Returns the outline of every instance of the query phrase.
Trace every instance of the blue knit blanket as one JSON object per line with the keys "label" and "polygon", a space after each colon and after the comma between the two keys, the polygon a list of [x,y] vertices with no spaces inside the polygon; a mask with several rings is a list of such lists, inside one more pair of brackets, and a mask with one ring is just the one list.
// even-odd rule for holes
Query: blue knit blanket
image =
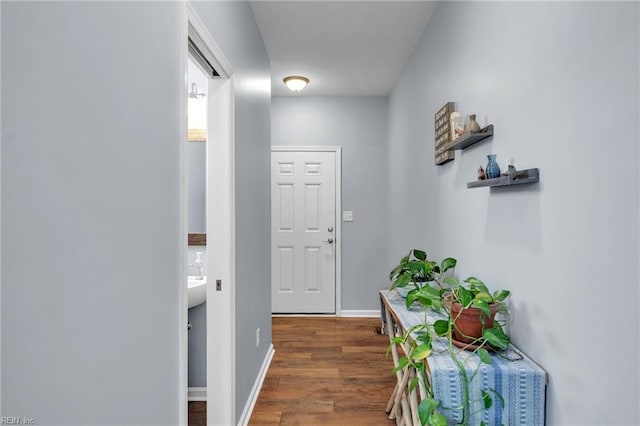
{"label": "blue knit blanket", "polygon": [[[454,348],[458,358],[462,361],[469,378],[473,377],[469,385],[471,403],[469,425],[476,426],[483,422],[487,425],[524,425],[531,426],[544,425],[546,376],[546,372],[518,349],[511,344],[509,349],[499,354],[491,353],[492,364],[481,363],[478,356],[470,351]],[[442,338],[433,343],[433,352],[427,359],[435,396],[440,402],[439,412],[446,416],[451,424],[457,424],[462,421],[462,412],[461,408],[463,391],[461,375],[449,351],[447,339]],[[387,305],[403,330],[426,321],[433,322],[442,317],[431,310],[425,311],[421,306],[415,305],[407,309],[403,298],[395,290],[389,291],[380,291],[383,322],[385,318],[385,311]],[[485,409],[482,394],[483,390],[493,397],[493,403],[489,409]],[[504,407],[495,395],[497,391],[504,400]]]}

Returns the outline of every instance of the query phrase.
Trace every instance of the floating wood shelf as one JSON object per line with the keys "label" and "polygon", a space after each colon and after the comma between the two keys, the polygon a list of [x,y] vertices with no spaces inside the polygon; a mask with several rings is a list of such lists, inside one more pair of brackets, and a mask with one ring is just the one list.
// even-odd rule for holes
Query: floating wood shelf
{"label": "floating wood shelf", "polygon": [[512,176],[501,176],[497,178],[476,181],[467,183],[467,188],[490,187],[505,186],[534,183],[539,181],[539,168],[534,168],[516,172],[516,174]]}
{"label": "floating wood shelf", "polygon": [[491,136],[493,136],[494,126],[491,124],[482,129],[477,133],[470,133],[466,132],[452,141],[445,145],[445,150],[462,150]]}

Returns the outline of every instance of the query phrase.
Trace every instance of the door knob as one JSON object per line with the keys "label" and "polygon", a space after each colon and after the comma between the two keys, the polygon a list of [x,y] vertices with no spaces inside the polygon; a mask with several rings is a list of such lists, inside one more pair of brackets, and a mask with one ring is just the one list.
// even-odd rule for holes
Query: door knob
{"label": "door knob", "polygon": [[333,232],[333,227],[329,227],[328,230],[328,232]]}
{"label": "door knob", "polygon": [[328,238],[330,239],[326,240],[327,243],[332,244],[334,242],[333,238]]}

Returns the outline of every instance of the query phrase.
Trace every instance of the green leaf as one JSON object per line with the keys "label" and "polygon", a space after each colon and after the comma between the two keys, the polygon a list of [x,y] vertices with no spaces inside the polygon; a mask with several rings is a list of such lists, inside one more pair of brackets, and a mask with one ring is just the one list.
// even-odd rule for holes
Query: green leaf
{"label": "green leaf", "polygon": [[430,416],[431,416],[439,404],[440,402],[432,398],[425,398],[419,403],[418,410],[420,421],[422,425],[426,425]]}
{"label": "green leaf", "polygon": [[440,269],[441,273],[443,273],[452,268],[456,266],[457,262],[457,260],[449,257],[450,258],[445,258],[441,263]]}
{"label": "green leaf", "polygon": [[434,426],[447,426],[448,424],[447,418],[443,415],[438,413],[435,413],[430,416],[429,415],[428,421],[429,425]]}
{"label": "green leaf", "polygon": [[484,405],[485,410],[490,408],[492,406],[493,402],[490,394],[487,392],[483,390],[481,393],[482,393],[482,397]]}
{"label": "green leaf", "polygon": [[471,302],[473,298],[472,294],[468,290],[461,286],[457,289],[457,296],[459,301],[463,306],[464,307],[468,307]]}
{"label": "green leaf", "polygon": [[397,365],[393,368],[392,372],[394,373],[403,369],[409,364],[409,359],[406,357],[402,357],[398,359],[398,361]]}
{"label": "green leaf", "polygon": [[418,383],[418,377],[415,377],[410,381],[409,386],[409,391],[411,394],[416,387]]}
{"label": "green leaf", "polygon": [[389,279],[393,281],[400,272],[404,269],[404,265],[400,264],[393,268],[389,274]]}
{"label": "green leaf", "polygon": [[426,358],[430,355],[432,351],[432,347],[430,342],[428,343],[423,343],[417,346],[411,353],[411,359],[414,360],[421,360]]}
{"label": "green leaf", "polygon": [[443,306],[443,304],[442,300],[438,299],[436,300],[432,300],[432,309],[436,311],[440,311]]}
{"label": "green leaf", "polygon": [[498,401],[503,409],[505,403],[502,394],[495,389],[493,388],[488,389],[497,397]]}
{"label": "green leaf", "polygon": [[406,287],[410,281],[411,281],[412,277],[410,273],[403,273],[396,278],[391,288],[392,289],[400,287],[401,288]]}
{"label": "green leaf", "polygon": [[423,268],[422,271],[425,277],[430,275],[434,268],[435,264],[431,262],[426,262],[423,264]]}
{"label": "green leaf", "polygon": [[476,353],[477,353],[481,361],[482,362],[486,364],[490,364],[492,363],[492,359],[489,354],[487,350],[483,348],[479,348]]}
{"label": "green leaf", "polygon": [[443,336],[448,333],[449,329],[449,321],[445,320],[436,320],[433,326],[435,333],[439,336]]}
{"label": "green leaf", "polygon": [[481,421],[480,424],[480,426],[487,426],[485,422],[483,421]]}
{"label": "green leaf", "polygon": [[424,307],[431,307],[434,300],[430,297],[428,297],[418,296],[417,298]]}
{"label": "green leaf", "polygon": [[494,292],[493,296],[496,301],[500,301],[501,302],[505,300],[510,294],[510,291],[506,290],[502,290]]}
{"label": "green leaf", "polygon": [[420,331],[422,332],[417,333],[416,340],[422,343],[426,343],[431,344],[432,340],[431,334],[426,330]]}
{"label": "green leaf", "polygon": [[414,289],[408,292],[405,300],[405,304],[408,310],[414,301],[418,299],[419,291],[418,289]]}
{"label": "green leaf", "polygon": [[454,277],[452,276],[448,276],[443,279],[444,284],[445,283],[448,284],[453,288],[455,289],[460,287],[459,281]]}
{"label": "green leaf", "polygon": [[390,343],[385,353],[385,356],[389,356],[388,355],[394,345],[401,344],[403,344],[406,340],[407,337],[405,336],[397,336],[390,340]]}
{"label": "green leaf", "polygon": [[503,332],[501,328],[497,327],[494,327],[483,330],[483,338],[486,339],[488,343],[492,345],[492,346],[501,350],[506,350],[508,347],[510,342],[510,338]]}
{"label": "green leaf", "polygon": [[441,296],[439,290],[436,289],[428,285],[426,285],[421,288],[420,288],[419,292],[421,296],[435,298],[439,299]]}
{"label": "green leaf", "polygon": [[415,257],[416,258],[423,261],[427,259],[427,255],[426,252],[418,249],[413,249],[413,254]]}
{"label": "green leaf", "polygon": [[480,299],[474,299],[471,305],[473,307],[481,310],[487,317],[491,317],[491,311],[489,305],[486,300]]}
{"label": "green leaf", "polygon": [[489,291],[485,285],[482,281],[475,277],[469,277],[464,281],[470,285],[470,289],[473,290],[477,289],[479,291],[486,292],[484,293],[489,293]]}
{"label": "green leaf", "polygon": [[494,301],[493,297],[489,294],[485,292],[479,292],[475,295],[474,300],[483,300],[487,302],[489,304],[493,303]]}
{"label": "green leaf", "polygon": [[416,274],[422,271],[423,267],[423,262],[421,261],[413,260],[409,262],[408,262],[407,266],[411,273]]}
{"label": "green leaf", "polygon": [[398,337],[394,337],[391,341],[392,344],[401,344],[405,342],[406,340],[407,339],[403,336],[396,336]]}

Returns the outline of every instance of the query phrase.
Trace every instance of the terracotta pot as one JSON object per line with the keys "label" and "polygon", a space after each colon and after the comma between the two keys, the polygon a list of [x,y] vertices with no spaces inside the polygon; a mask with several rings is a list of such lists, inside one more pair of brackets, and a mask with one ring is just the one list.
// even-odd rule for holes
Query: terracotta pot
{"label": "terracotta pot", "polygon": [[[486,315],[479,308],[468,308],[464,309],[460,303],[451,303],[450,296],[446,296],[445,301],[446,307],[450,310],[452,318],[454,319],[453,339],[459,342],[466,343],[471,343],[476,339],[482,337],[483,328],[489,328],[493,327],[495,316],[498,310],[499,305],[496,303],[489,305],[492,314],[490,318],[486,318]],[[484,326],[481,320],[481,314],[484,318]]]}

